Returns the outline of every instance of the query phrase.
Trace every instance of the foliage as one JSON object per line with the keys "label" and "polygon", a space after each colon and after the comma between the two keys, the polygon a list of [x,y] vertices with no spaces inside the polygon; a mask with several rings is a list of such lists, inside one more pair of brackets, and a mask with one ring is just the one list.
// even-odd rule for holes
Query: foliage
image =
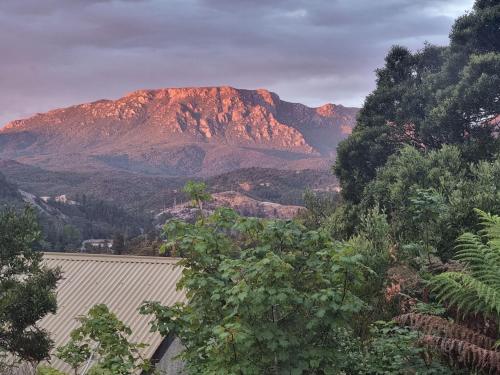
{"label": "foliage", "polygon": [[16,186],[7,181],[4,175],[0,172],[0,203],[3,204],[15,205],[22,201],[22,198]]}
{"label": "foliage", "polygon": [[395,320],[399,325],[408,326],[417,329],[426,334],[433,334],[466,341],[475,345],[491,349],[494,348],[495,340],[491,338],[459,324],[441,317],[431,315],[415,313],[408,313],[396,317]]}
{"label": "foliage", "polygon": [[364,365],[359,374],[399,374],[403,375],[410,374],[451,374],[457,374],[440,361],[439,356],[435,356],[429,350],[419,343],[419,334],[416,332],[404,327],[400,327],[391,322],[378,322],[372,326],[371,332],[372,338],[367,344]]}
{"label": "foliage", "polygon": [[111,312],[106,305],[100,304],[92,307],[86,316],[79,317],[80,327],[71,332],[71,340],[65,345],[57,349],[57,356],[71,366],[76,374],[82,366],[93,365],[90,374],[133,374],[140,370],[150,370],[150,364],[140,356],[139,350],[145,345],[128,342],[128,338],[133,332]]}
{"label": "foliage", "polygon": [[382,319],[391,319],[393,307],[387,302],[384,294],[387,281],[387,272],[393,261],[391,254],[391,250],[393,246],[389,225],[387,221],[387,216],[377,206],[361,217],[358,234],[350,239],[345,245],[354,253],[362,256],[362,262],[365,267],[363,271],[363,282],[355,292],[367,305],[366,311],[353,317],[353,321],[352,326],[355,334],[365,339],[370,334],[369,330],[372,323]]}
{"label": "foliage", "polygon": [[201,213],[203,209],[203,202],[210,200],[211,198],[210,194],[206,192],[206,184],[203,182],[188,181],[184,187],[183,191],[188,197],[192,202],[194,206],[198,207]]}
{"label": "foliage", "polygon": [[341,202],[330,216],[324,220],[323,227],[330,231],[332,237],[341,240],[347,240],[355,235],[361,220],[361,216],[366,212],[362,212],[358,206],[346,201],[341,201]]}
{"label": "foliage", "polygon": [[453,363],[459,366],[486,372],[487,373],[498,373],[500,370],[500,353],[495,347],[495,340],[491,338],[457,323],[439,317],[412,313],[400,316],[395,319],[401,326],[407,326],[424,334],[420,339],[421,344],[438,351],[443,355],[448,357]]}
{"label": "foliage", "polygon": [[39,366],[37,369],[36,375],[65,375],[64,373],[58,370],[51,367],[45,366]]}
{"label": "foliage", "polygon": [[123,234],[119,233],[115,233],[113,237],[113,253],[117,254],[119,255],[123,253],[125,249],[125,240]]}
{"label": "foliage", "polygon": [[485,161],[463,165],[460,150],[454,146],[445,146],[441,149],[423,153],[412,147],[405,147],[396,154],[391,156],[384,167],[380,168],[375,179],[367,185],[361,205],[356,206],[361,214],[377,204],[386,211],[394,238],[403,246],[410,244],[419,244],[422,254],[427,255],[437,250],[440,257],[447,258],[454,253],[453,243],[455,239],[466,230],[473,230],[477,222],[473,208],[487,209],[494,213],[500,213],[500,158],[490,161]]}
{"label": "foliage", "polygon": [[[483,229],[480,235],[466,233],[458,238],[459,247],[455,258],[465,265],[464,271],[450,271],[436,275],[430,281],[431,290],[435,292],[439,301],[445,304],[448,308],[458,312],[461,317],[474,314],[476,321],[478,316],[485,316],[490,319],[489,324],[499,326],[500,319],[500,217],[476,210],[482,221]],[[418,313],[411,313],[399,316],[395,319],[400,325],[410,327],[424,334],[421,341],[428,346],[440,351],[444,355],[451,359],[455,364],[484,371],[488,373],[498,373],[500,369],[500,353],[497,349],[495,341],[499,337],[491,337],[475,329],[441,317]]]}
{"label": "foliage", "polygon": [[152,220],[146,213],[130,212],[112,203],[83,194],[74,196],[75,203],[58,202],[51,198],[46,202],[39,202],[51,215],[41,212],[40,216],[45,240],[44,249],[59,251],[73,251],[80,247],[82,240],[93,238],[110,238],[119,232],[126,238],[139,235],[142,228],[149,229]]}
{"label": "foliage", "polygon": [[239,169],[208,178],[206,182],[210,192],[233,191],[237,191],[258,200],[269,201],[286,205],[304,205],[303,195],[306,190],[314,190],[328,186],[336,185],[336,179],[328,171],[312,169],[296,170],[282,170],[267,168],[260,168],[254,167]]}
{"label": "foliage", "polygon": [[465,272],[446,272],[434,277],[431,282],[432,290],[436,293],[439,300],[455,307],[465,314],[472,313],[479,313],[492,317],[500,324],[500,217],[495,215],[489,215],[477,209],[478,214],[481,218],[483,227],[482,236],[466,233],[459,238],[459,244],[456,259],[466,264]]}
{"label": "foliage", "polygon": [[[161,247],[163,243],[160,238],[160,229],[155,229],[142,235],[131,239],[127,241],[125,250],[127,254],[139,255],[158,256],[161,252]],[[169,256],[173,254],[168,254],[162,253]]]}
{"label": "foliage", "polygon": [[339,197],[337,193],[317,193],[310,190],[306,190],[303,195],[303,201],[306,209],[299,217],[306,226],[314,229],[325,223],[325,222],[335,211],[338,206],[339,201]]}
{"label": "foliage", "polygon": [[410,199],[411,205],[410,207],[413,212],[413,219],[417,224],[417,226],[421,233],[424,253],[428,261],[428,267],[432,263],[431,258],[431,254],[435,252],[435,247],[432,246],[434,241],[432,237],[436,237],[434,232],[440,218],[445,211],[445,206],[443,197],[433,189],[416,189],[415,194]]}
{"label": "foliage", "polygon": [[40,238],[40,232],[34,212],[29,206],[20,215],[10,208],[0,213],[0,363],[4,360],[5,354],[11,354],[13,358],[36,363],[47,358],[52,342],[45,331],[39,328],[36,323],[47,314],[55,312],[56,308],[55,288],[60,276],[59,270],[45,268],[42,263],[42,254],[33,249]]}
{"label": "foliage", "polygon": [[185,268],[179,286],[186,290],[189,303],[166,307],[151,301],[142,307],[142,312],[155,315],[154,329],[164,335],[173,334],[180,338],[187,349],[182,355],[191,373],[247,374],[316,372],[320,370],[337,374],[344,365],[341,351],[335,349],[344,346],[351,317],[362,309],[364,304],[352,291],[358,287],[362,277],[360,256],[352,253],[352,249],[332,240],[325,230],[309,230],[295,222],[242,218],[230,209],[218,209],[212,216],[192,224],[176,221],[168,222],[164,229],[170,247],[174,247],[186,257],[179,263]]}
{"label": "foliage", "polygon": [[420,140],[416,139],[415,130],[413,124],[418,123],[423,116],[422,109],[428,99],[421,87],[423,81],[427,75],[438,70],[442,62],[442,49],[432,46],[426,46],[423,50],[413,55],[406,47],[395,46],[388,53],[385,60],[385,66],[377,71],[377,88],[366,99],[363,107],[360,111],[357,122],[351,136],[340,144],[337,150],[337,156],[334,170],[340,181],[344,198],[355,203],[360,201],[364,188],[369,181],[375,177],[376,169],[384,164],[389,156],[399,149],[403,144],[420,145]]}
{"label": "foliage", "polygon": [[[391,315],[390,306],[377,307],[384,298],[376,291],[388,281],[390,263],[378,251],[371,259],[367,254],[368,243],[362,223],[367,214],[376,208],[387,215],[389,252],[396,269],[414,269],[419,281],[405,298],[411,303],[403,308],[418,311],[397,318],[398,323],[421,332],[398,332],[414,338],[391,349],[391,336],[379,337],[376,332],[359,335],[371,342],[382,339],[373,349],[376,355],[366,360],[371,372],[403,373],[406,364],[397,360],[399,350],[414,350],[410,343],[418,339],[420,355],[434,349],[452,362],[454,366],[496,373],[500,372],[498,351],[490,345],[499,335],[494,331],[490,339],[484,332],[498,329],[499,306],[497,293],[499,274],[491,235],[476,236],[463,233],[475,231],[479,223],[473,208],[490,211],[489,221],[500,213],[500,140],[498,136],[500,113],[500,75],[500,5],[498,1],[477,0],[472,11],[457,20],[450,34],[450,47],[437,47],[429,45],[414,53],[404,47],[394,46],[387,55],[384,67],[377,71],[377,87],[366,99],[351,136],[339,145],[334,170],[341,183],[343,200],[322,224],[339,238],[346,239],[362,254],[368,267],[385,272],[384,276],[365,277],[368,282],[366,287],[374,296],[373,301],[360,294],[371,305],[373,316],[385,319]],[[458,311],[462,317],[468,313],[476,314],[475,324],[463,325],[445,318],[446,314],[453,315]],[[453,263],[442,263],[455,255],[454,240],[461,235],[461,241],[456,258],[466,265],[463,271]],[[447,308],[419,302],[416,295],[428,303],[430,286]],[[477,322],[483,319],[484,325],[493,329],[479,331]],[[376,351],[387,344],[389,356]],[[444,274],[433,276],[438,270],[447,270]],[[430,284],[422,283],[422,279],[430,279]]]}

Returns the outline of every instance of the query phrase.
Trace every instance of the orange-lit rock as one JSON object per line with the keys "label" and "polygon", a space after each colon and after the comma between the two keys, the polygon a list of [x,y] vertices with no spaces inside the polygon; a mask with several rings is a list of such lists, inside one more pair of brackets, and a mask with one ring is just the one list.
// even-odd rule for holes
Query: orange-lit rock
{"label": "orange-lit rock", "polygon": [[277,95],[266,90],[243,90],[230,87],[207,87],[203,88],[175,88],[155,90],[142,90],[131,93],[117,100],[103,100],[52,111],[23,120],[13,121],[0,131],[0,158],[8,158],[53,169],[95,168],[125,169],[134,171],[172,175],[213,174],[240,168],[253,166],[283,168],[313,167],[331,159],[339,141],[345,137],[353,126],[357,109],[328,104],[318,108],[312,108],[299,104],[282,101]]}

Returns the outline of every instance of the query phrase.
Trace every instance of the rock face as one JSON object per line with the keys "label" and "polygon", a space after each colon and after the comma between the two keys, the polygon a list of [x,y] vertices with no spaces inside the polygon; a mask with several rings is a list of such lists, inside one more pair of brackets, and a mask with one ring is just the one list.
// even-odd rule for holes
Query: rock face
{"label": "rock face", "polygon": [[[205,203],[203,211],[206,216],[214,212],[217,207],[230,207],[244,216],[255,217],[281,219],[288,220],[294,218],[300,211],[306,208],[294,205],[283,205],[276,203],[261,201],[257,200],[235,191],[227,191],[225,192],[213,193],[211,201]],[[193,207],[191,203],[187,202],[167,209],[161,212],[156,216],[156,220],[162,225],[167,220],[174,218],[191,222],[195,221],[198,216],[199,212],[197,208]]]}
{"label": "rock face", "polygon": [[174,176],[211,175],[246,167],[258,166],[287,169],[318,167],[332,159],[338,142],[347,136],[354,124],[357,109],[329,104],[316,108],[283,101],[275,94],[265,90],[242,90],[229,87],[181,88],[137,91],[115,101],[103,100],[38,114],[28,119],[13,121],[0,130],[0,158],[11,159],[55,170],[122,170]]}

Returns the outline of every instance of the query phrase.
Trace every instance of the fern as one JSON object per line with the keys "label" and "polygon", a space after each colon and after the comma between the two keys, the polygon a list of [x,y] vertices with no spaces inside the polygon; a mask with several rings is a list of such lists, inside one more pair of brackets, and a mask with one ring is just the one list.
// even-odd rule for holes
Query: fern
{"label": "fern", "polygon": [[[464,270],[460,272],[445,272],[432,278],[430,284],[431,289],[440,301],[457,310],[465,316],[471,313],[487,317],[499,323],[500,311],[500,217],[477,210],[483,228],[478,235],[467,233],[463,234],[458,240],[456,259],[464,264]],[[395,321],[400,325],[410,327],[424,334],[420,342],[437,350],[456,364],[481,371],[490,374],[500,374],[500,353],[495,338],[484,335],[476,331],[441,317],[412,313],[396,317]]]}
{"label": "fern", "polygon": [[489,316],[498,322],[500,315],[500,217],[477,210],[483,228],[478,235],[466,233],[459,237],[458,242],[456,259],[464,263],[466,269],[462,272],[448,272],[435,276],[431,281],[431,288],[436,294],[438,299],[442,302],[455,307],[464,314],[477,313]]}
{"label": "fern", "polygon": [[492,338],[449,320],[437,316],[415,313],[409,313],[398,316],[394,319],[396,323],[402,326],[406,326],[419,331],[427,335],[438,335],[444,337],[468,342],[482,348],[489,350],[493,350],[495,347],[495,340]]}
{"label": "fern", "polygon": [[457,339],[430,335],[425,335],[420,341],[420,342],[436,349],[455,361],[455,362],[465,366],[481,370],[488,374],[500,374],[500,352],[493,350],[485,349],[469,342]]}

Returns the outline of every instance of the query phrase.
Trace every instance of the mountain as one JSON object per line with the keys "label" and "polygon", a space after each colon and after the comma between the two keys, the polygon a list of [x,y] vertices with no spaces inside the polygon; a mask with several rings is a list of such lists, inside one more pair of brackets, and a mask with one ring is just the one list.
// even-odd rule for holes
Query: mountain
{"label": "mountain", "polygon": [[8,159],[54,171],[103,172],[123,171],[162,176],[210,176],[247,167],[262,167],[294,170],[327,167],[334,157],[337,144],[351,132],[358,109],[329,104],[316,108],[281,100],[277,95],[266,90],[245,90],[228,87],[209,87],[205,88],[179,88],[137,91],[117,100],[104,100],[55,110],[26,119],[13,121],[0,130],[0,159]]}

